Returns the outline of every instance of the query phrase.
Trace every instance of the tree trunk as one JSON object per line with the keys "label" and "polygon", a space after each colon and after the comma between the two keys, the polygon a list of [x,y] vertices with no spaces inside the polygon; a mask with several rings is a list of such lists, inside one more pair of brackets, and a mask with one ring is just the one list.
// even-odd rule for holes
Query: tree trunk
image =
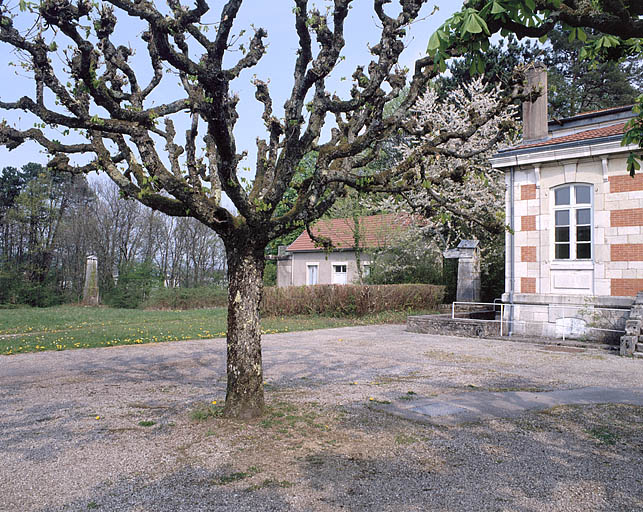
{"label": "tree trunk", "polygon": [[229,280],[228,291],[227,348],[227,390],[225,408],[225,416],[244,419],[262,416],[264,404],[260,321],[259,309],[263,288],[263,272],[265,263],[264,250],[248,247],[247,240],[238,240],[227,244],[228,276]]}

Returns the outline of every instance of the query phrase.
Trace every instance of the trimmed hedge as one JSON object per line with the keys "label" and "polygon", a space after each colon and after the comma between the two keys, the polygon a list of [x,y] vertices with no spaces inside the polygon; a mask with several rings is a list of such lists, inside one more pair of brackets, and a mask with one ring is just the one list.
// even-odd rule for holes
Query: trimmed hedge
{"label": "trimmed hedge", "polygon": [[159,288],[152,290],[148,299],[144,302],[143,307],[147,309],[177,310],[198,309],[221,307],[227,307],[227,288],[216,286],[209,286],[205,287],[185,288]]}
{"label": "trimmed hedge", "polygon": [[397,285],[323,285],[279,288],[275,287],[265,288],[261,308],[263,316],[288,316],[306,314],[319,314],[335,316],[361,315],[386,311],[401,311],[411,309],[437,309],[444,296],[444,286],[424,284],[401,284]]}
{"label": "trimmed hedge", "polygon": [[[293,287],[265,287],[261,307],[262,316],[288,316],[306,314],[316,314],[334,316],[361,315],[386,311],[423,310],[437,310],[444,296],[444,286],[424,284],[399,284],[395,285],[324,285]],[[153,290],[143,305],[146,309],[180,310],[221,307],[227,307],[227,290],[222,287],[200,287],[196,288],[161,288]]]}

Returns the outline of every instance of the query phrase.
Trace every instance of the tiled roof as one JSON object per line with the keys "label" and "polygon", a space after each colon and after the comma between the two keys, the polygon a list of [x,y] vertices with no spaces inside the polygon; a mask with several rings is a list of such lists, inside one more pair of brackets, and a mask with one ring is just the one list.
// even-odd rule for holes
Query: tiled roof
{"label": "tiled roof", "polygon": [[535,147],[539,147],[565,143],[581,141],[600,138],[617,135],[623,135],[625,123],[620,123],[610,126],[597,128],[559,137],[557,137],[531,144],[526,144],[509,149],[512,150],[517,150]]}
{"label": "tiled roof", "polygon": [[[374,248],[383,246],[388,242],[404,227],[409,225],[409,218],[403,215],[387,214],[383,215],[368,216],[359,218],[360,234],[360,246],[366,248]],[[354,222],[352,218],[328,219],[317,221],[311,228],[314,235],[329,238],[336,249],[353,249],[355,245],[354,234]],[[305,230],[286,250],[293,252],[321,250],[311,239]]]}

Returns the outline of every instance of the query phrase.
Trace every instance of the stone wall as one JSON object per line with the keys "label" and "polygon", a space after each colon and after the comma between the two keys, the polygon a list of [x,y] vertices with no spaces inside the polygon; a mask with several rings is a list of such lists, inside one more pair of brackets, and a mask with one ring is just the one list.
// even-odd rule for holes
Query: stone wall
{"label": "stone wall", "polygon": [[[625,297],[592,297],[546,294],[548,295],[516,294],[514,298],[514,305],[505,304],[505,323],[510,326],[514,334],[562,339],[570,339],[611,344],[618,344],[628,318],[633,300]],[[509,300],[508,294],[504,295],[505,302]]]}
{"label": "stone wall", "polygon": [[[514,293],[631,297],[643,288],[643,175],[628,176],[626,158],[620,154],[599,159],[581,158],[575,160],[550,162],[516,168],[513,193],[515,209],[515,278],[513,286]],[[554,252],[554,191],[556,187],[573,184],[592,185],[592,257],[588,259],[556,259]],[[507,232],[507,258],[506,291],[512,290],[509,264],[511,235]],[[509,172],[507,174],[507,219],[510,214]]]}
{"label": "stone wall", "polygon": [[406,331],[427,334],[448,335],[485,338],[496,337],[500,335],[500,322],[478,321],[474,319],[452,319],[450,315],[443,315],[428,315],[408,316]]}

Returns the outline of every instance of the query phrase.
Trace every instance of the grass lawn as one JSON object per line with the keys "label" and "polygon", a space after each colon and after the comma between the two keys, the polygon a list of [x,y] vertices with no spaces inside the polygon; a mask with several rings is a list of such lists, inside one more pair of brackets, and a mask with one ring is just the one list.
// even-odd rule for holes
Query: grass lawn
{"label": "grass lawn", "polygon": [[[222,308],[179,311],[154,311],[73,306],[59,306],[50,308],[24,308],[0,310],[0,354],[8,355],[35,351],[114,346],[194,339],[226,337],[226,309]],[[425,312],[388,312],[360,317],[330,317],[316,316],[270,317],[262,319],[262,330],[264,334],[379,323],[405,323],[407,314],[420,314]]]}

